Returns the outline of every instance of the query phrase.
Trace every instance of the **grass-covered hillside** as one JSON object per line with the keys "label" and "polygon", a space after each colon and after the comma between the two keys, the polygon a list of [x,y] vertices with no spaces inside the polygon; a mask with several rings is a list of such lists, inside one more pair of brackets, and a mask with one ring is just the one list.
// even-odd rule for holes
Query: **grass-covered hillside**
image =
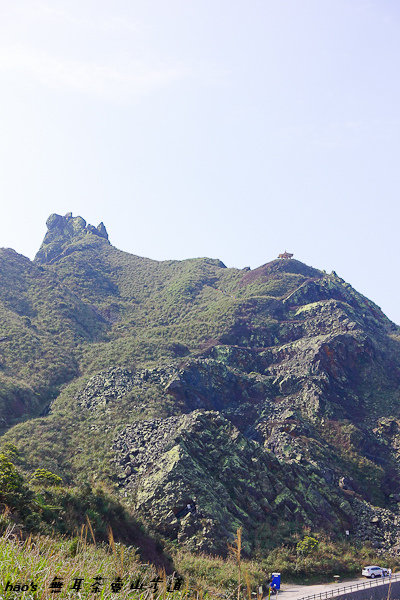
{"label": "grass-covered hillside", "polygon": [[[243,532],[243,551],[245,557],[265,556],[285,542],[295,546],[306,530],[317,536],[322,531],[338,544],[346,529],[355,544],[369,540],[375,551],[394,551],[400,541],[398,506],[400,499],[399,449],[400,445],[400,359],[399,330],[377,307],[334,273],[327,274],[295,260],[276,259],[254,270],[227,269],[220,260],[205,258],[159,262],[121,252],[110,244],[104,224],[95,228],[71,214],[50,216],[46,237],[33,263],[11,250],[0,250],[0,412],[2,420],[0,451],[13,444],[18,454],[17,471],[28,482],[37,469],[44,469],[61,478],[65,490],[42,502],[62,506],[84,489],[103,489],[159,546],[170,550],[225,555],[240,526]],[[114,512],[91,519],[87,507],[69,520],[52,517],[54,531],[72,536],[89,514],[94,533],[102,535]],[[46,511],[35,510],[31,500],[27,514],[10,504],[21,524],[47,533]],[[196,505],[196,510],[181,513],[186,504]]]}

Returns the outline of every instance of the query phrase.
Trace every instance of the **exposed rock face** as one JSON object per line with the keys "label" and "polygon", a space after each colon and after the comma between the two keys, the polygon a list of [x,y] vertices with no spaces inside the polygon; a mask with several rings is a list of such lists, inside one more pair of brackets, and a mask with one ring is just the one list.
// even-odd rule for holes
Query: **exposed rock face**
{"label": "exposed rock face", "polygon": [[[169,537],[186,543],[191,549],[226,554],[226,540],[233,537],[239,524],[245,524],[245,538],[247,550],[251,548],[261,526],[270,516],[275,523],[285,518],[315,527],[321,522],[330,522],[330,527],[340,527],[340,518],[350,518],[352,511],[348,503],[331,490],[315,469],[302,473],[297,465],[281,465],[272,452],[264,450],[258,443],[243,436],[235,426],[215,411],[196,410],[187,415],[137,422],[129,426],[118,436],[113,446],[119,471],[120,486],[135,500],[136,507],[144,515],[150,515],[158,530]],[[172,509],[189,499],[193,497],[199,509],[197,515],[189,515],[183,520],[177,520]]]}
{"label": "exposed rock face", "polygon": [[371,542],[373,547],[379,551],[383,552],[388,550],[392,555],[396,556],[400,555],[400,515],[396,514],[392,511],[372,506],[356,498],[352,503],[353,510],[357,519],[357,524],[354,533],[360,540]]}
{"label": "exposed rock face", "polygon": [[108,235],[104,224],[100,223],[97,228],[91,225],[87,225],[85,220],[81,216],[73,217],[71,213],[67,213],[64,217],[57,214],[53,214],[47,219],[46,223],[48,230],[41,246],[35,258],[35,262],[39,264],[49,264],[55,259],[60,257],[63,253],[71,249],[71,241],[82,241],[89,234],[94,235],[108,241]]}
{"label": "exposed rock face", "polygon": [[121,398],[132,389],[134,383],[132,373],[118,367],[113,369],[99,373],[91,378],[85,388],[76,398],[78,402],[81,406],[90,410],[94,410],[100,407],[104,407],[110,400]]}
{"label": "exposed rock face", "polygon": [[190,359],[178,367],[173,363],[160,368],[146,369],[133,372],[118,367],[100,372],[90,379],[85,389],[76,396],[78,403],[83,407],[93,410],[108,403],[112,399],[121,398],[134,388],[142,388],[147,382],[158,385],[163,392],[179,400],[180,404],[188,411],[202,408],[212,410],[220,410],[225,413],[242,415],[242,426],[245,419],[244,411],[250,411],[248,421],[253,423],[254,415],[254,404],[258,406],[259,402],[264,400],[266,395],[272,388],[268,380],[263,381],[236,371],[216,360],[208,358],[202,359]]}

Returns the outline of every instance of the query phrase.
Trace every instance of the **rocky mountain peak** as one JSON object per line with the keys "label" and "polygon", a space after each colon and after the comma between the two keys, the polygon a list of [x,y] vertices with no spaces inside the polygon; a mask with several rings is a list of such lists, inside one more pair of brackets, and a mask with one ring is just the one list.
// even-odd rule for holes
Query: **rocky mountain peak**
{"label": "rocky mountain peak", "polygon": [[102,221],[96,228],[88,223],[80,216],[73,217],[72,212],[68,212],[64,217],[55,213],[50,215],[46,222],[48,230],[41,246],[35,258],[35,262],[42,264],[46,264],[50,263],[64,255],[67,246],[69,247],[72,243],[86,241],[91,242],[84,239],[88,236],[95,236],[108,242],[108,233]]}

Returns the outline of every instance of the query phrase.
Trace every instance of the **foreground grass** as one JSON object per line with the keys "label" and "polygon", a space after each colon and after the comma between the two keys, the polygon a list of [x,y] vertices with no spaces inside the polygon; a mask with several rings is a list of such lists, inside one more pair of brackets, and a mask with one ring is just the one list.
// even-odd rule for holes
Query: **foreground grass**
{"label": "foreground grass", "polygon": [[[104,600],[119,598],[135,598],[145,600],[201,600],[206,597],[236,598],[239,585],[239,561],[202,554],[191,554],[183,550],[176,551],[174,557],[175,572],[167,576],[164,570],[158,569],[149,563],[142,564],[137,548],[115,543],[110,529],[109,543],[90,544],[90,528],[83,528],[80,537],[59,539],[43,536],[21,540],[15,528],[9,527],[0,540],[0,598],[6,599],[21,598],[28,600],[46,600],[50,598],[98,598]],[[352,545],[346,542],[332,542],[321,535],[314,550],[305,556],[296,551],[296,546],[282,546],[271,551],[268,556],[261,556],[253,560],[240,560],[241,583],[239,597],[243,600],[255,595],[261,584],[265,590],[271,572],[281,572],[283,584],[292,581],[310,583],[332,581],[333,574],[338,574],[345,578],[358,576],[365,564],[381,564],[396,570],[397,564],[394,558],[378,556],[371,547]]]}
{"label": "foreground grass", "polygon": [[[96,546],[86,540],[87,529],[80,538],[69,540],[56,540],[43,536],[21,542],[10,527],[0,541],[0,598],[20,598],[44,600],[51,598],[98,598],[104,600],[112,598],[140,598],[151,597],[155,600],[168,597],[172,599],[178,595],[178,591],[167,591],[179,586],[176,575],[167,577],[164,571],[158,571],[150,564],[141,564],[136,549],[115,543],[110,532],[110,543]],[[179,597],[189,597],[189,592],[182,584],[181,588],[182,592]]]}

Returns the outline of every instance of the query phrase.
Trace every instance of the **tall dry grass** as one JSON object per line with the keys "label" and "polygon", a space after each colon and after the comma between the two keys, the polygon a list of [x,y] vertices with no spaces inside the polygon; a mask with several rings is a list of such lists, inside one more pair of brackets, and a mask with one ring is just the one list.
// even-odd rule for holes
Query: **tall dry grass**
{"label": "tall dry grass", "polygon": [[[177,575],[167,577],[165,571],[159,572],[153,565],[141,563],[135,548],[128,548],[114,541],[112,530],[109,531],[109,544],[96,545],[88,540],[88,533],[94,538],[94,534],[89,524],[83,526],[79,536],[72,540],[57,540],[44,536],[22,540],[13,527],[9,527],[0,540],[0,599],[17,598],[25,600],[39,600],[73,598],[79,599],[96,598],[101,600],[135,598],[143,600],[159,600],[183,598],[189,600],[194,592],[183,585],[180,591],[172,591],[177,584]],[[52,587],[54,581],[62,583],[61,591],[55,593]],[[10,586],[20,586],[20,591],[10,591]],[[98,593],[94,592],[97,577]],[[129,589],[132,584],[140,589]]]}

